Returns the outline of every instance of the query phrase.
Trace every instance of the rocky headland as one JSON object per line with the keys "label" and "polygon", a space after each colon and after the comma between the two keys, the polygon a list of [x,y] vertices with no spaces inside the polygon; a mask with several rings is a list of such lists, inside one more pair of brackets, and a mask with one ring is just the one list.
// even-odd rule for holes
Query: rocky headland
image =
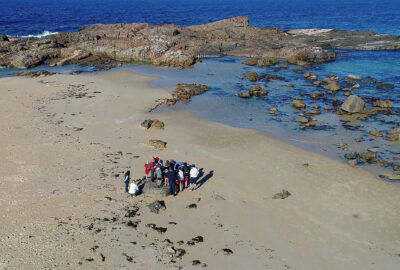
{"label": "rocky headland", "polygon": [[235,56],[256,57],[260,64],[282,60],[293,64],[306,65],[311,62],[325,62],[335,60],[335,53],[327,49],[334,48],[372,50],[400,50],[400,37],[377,34],[371,31],[343,31],[331,29],[304,29],[288,31],[283,31],[277,28],[262,28],[250,26],[248,17],[241,16],[206,24],[187,27],[181,27],[173,24],[159,25],[150,25],[146,23],[100,24],[84,27],[74,33],[63,33],[37,38],[9,37],[1,34],[0,43],[0,66],[16,68],[28,68],[44,64],[52,66],[59,66],[71,64],[96,65],[110,67],[120,64],[139,63],[182,68],[187,68],[193,65],[199,59],[206,57],[218,57],[226,55]]}

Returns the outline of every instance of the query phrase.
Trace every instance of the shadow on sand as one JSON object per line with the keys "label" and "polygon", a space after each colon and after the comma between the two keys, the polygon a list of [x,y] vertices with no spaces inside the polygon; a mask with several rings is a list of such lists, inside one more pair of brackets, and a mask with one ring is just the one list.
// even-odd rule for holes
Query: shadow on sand
{"label": "shadow on sand", "polygon": [[213,175],[214,171],[212,169],[206,176],[204,170],[202,167],[199,171],[199,173],[197,183],[197,189],[199,188],[206,182],[211,178],[213,177]]}

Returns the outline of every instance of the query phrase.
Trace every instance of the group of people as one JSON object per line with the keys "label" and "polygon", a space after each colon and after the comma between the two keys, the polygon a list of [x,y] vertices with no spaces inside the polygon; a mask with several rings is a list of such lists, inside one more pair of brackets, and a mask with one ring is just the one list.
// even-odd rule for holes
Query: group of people
{"label": "group of people", "polygon": [[185,189],[189,189],[192,191],[197,188],[197,180],[199,173],[198,168],[193,164],[189,165],[185,162],[176,162],[173,160],[166,160],[165,163],[157,157],[154,157],[152,161],[145,164],[145,172],[147,176],[150,175],[151,182],[157,180],[157,184],[160,188],[164,185],[169,187],[169,191],[171,195],[176,196],[177,192],[181,192]]}
{"label": "group of people", "polygon": [[[157,185],[160,189],[164,186],[169,186],[169,193],[175,197],[178,192],[182,192],[184,189],[188,189],[192,191],[197,188],[197,182],[199,174],[199,169],[194,165],[196,164],[189,165],[185,162],[176,162],[173,160],[166,160],[165,163],[157,157],[154,157],[152,161],[145,164],[145,172],[148,178],[150,176],[151,182],[157,181]],[[125,191],[131,195],[135,196],[139,193],[139,188],[135,182],[130,180],[130,171],[128,170],[124,174]]]}

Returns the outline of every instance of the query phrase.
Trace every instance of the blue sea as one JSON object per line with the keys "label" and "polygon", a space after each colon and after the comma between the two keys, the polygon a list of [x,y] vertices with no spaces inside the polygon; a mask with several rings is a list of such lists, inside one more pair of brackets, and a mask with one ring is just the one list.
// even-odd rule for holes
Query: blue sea
{"label": "blue sea", "polygon": [[[279,69],[275,66],[269,67],[250,67],[242,64],[243,58],[226,57],[204,59],[193,68],[185,70],[147,66],[126,66],[118,68],[129,69],[143,74],[156,75],[163,79],[153,82],[154,87],[172,87],[179,82],[208,84],[211,88],[210,92],[194,98],[189,104],[179,104],[173,107],[161,107],[159,111],[180,110],[188,111],[200,117],[234,126],[253,129],[295,145],[345,161],[343,148],[353,151],[377,151],[379,160],[387,160],[390,164],[399,162],[400,145],[381,138],[373,138],[367,133],[375,128],[384,133],[400,124],[400,51],[361,51],[337,50],[338,56],[334,63],[314,64],[311,70],[321,78],[330,74],[334,74],[343,77],[353,74],[363,77],[370,76],[377,80],[394,84],[394,89],[377,90],[374,85],[364,84],[352,93],[365,98],[377,97],[394,100],[393,114],[389,115],[380,114],[362,121],[344,122],[335,112],[324,112],[314,117],[318,120],[318,130],[300,129],[300,125],[297,121],[300,113],[291,107],[292,97],[299,97],[303,93],[310,93],[324,90],[303,79],[303,75],[294,72],[299,66],[288,65],[288,69]],[[77,31],[79,27],[96,23],[145,22],[152,24],[172,23],[183,26],[205,23],[221,19],[242,15],[249,16],[251,25],[262,27],[278,27],[284,30],[303,28],[332,28],[348,30],[372,30],[378,33],[400,35],[400,0],[388,0],[377,1],[367,0],[312,0],[308,1],[282,0],[250,0],[244,1],[202,0],[141,0],[64,0],[8,1],[0,0],[0,32],[13,36],[38,36],[56,32],[66,32]],[[246,100],[234,96],[255,84],[242,79],[245,74],[253,71],[263,74],[272,74],[285,77],[285,81],[260,82],[262,86],[269,90],[268,96]],[[328,101],[315,101],[304,95],[303,97],[310,110],[312,105],[330,106],[333,98],[343,101],[346,97],[341,92],[335,95],[328,95]],[[46,69],[61,72],[72,70],[80,70],[91,72],[92,67],[68,66],[55,68],[45,67],[38,67],[34,69]],[[0,76],[10,76],[14,70],[0,69]],[[271,116],[268,110],[273,107],[280,108],[276,116]],[[378,173],[383,169],[368,165],[366,168]],[[286,83],[294,83],[294,88],[287,88]]]}

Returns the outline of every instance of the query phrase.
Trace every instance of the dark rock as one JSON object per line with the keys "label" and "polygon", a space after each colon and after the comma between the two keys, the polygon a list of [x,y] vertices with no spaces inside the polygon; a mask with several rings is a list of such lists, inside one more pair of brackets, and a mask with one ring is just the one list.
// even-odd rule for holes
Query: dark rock
{"label": "dark rock", "polygon": [[147,129],[153,128],[164,129],[164,125],[165,126],[163,122],[157,119],[147,119],[141,123],[141,126]]}
{"label": "dark rock", "polygon": [[128,221],[126,225],[129,227],[131,227],[136,229],[140,222],[141,221]]}
{"label": "dark rock", "polygon": [[282,190],[282,192],[278,193],[276,193],[273,197],[273,199],[285,199],[291,195],[291,193],[290,192],[286,190]]}
{"label": "dark rock", "polygon": [[224,255],[229,255],[233,254],[233,251],[232,250],[228,248],[225,248],[220,251],[222,251]]}
{"label": "dark rock", "polygon": [[356,152],[349,152],[351,153],[346,153],[344,156],[345,158],[349,160],[356,159],[358,157],[358,153]]}
{"label": "dark rock", "polygon": [[106,257],[105,256],[104,254],[100,253],[101,260],[104,262]]}
{"label": "dark rock", "polygon": [[187,208],[194,209],[198,208],[196,207],[198,206],[194,203],[193,203],[189,205],[188,204]]}
{"label": "dark rock", "polygon": [[166,202],[157,200],[152,203],[148,205],[148,209],[149,208],[151,212],[158,214],[160,209],[166,209],[165,203]]}
{"label": "dark rock", "polygon": [[142,193],[147,194],[152,194],[160,196],[168,196],[169,194],[169,188],[163,185],[162,187],[158,187],[156,182],[152,182],[149,178],[149,180],[144,181],[142,188]]}
{"label": "dark rock", "polygon": [[192,241],[196,242],[194,243],[199,243],[204,241],[204,238],[202,236],[198,236],[193,238],[192,237]]}
{"label": "dark rock", "polygon": [[145,226],[151,228],[161,234],[165,233],[167,230],[167,228],[159,227],[158,227],[154,224],[150,223],[151,224],[148,224]]}

